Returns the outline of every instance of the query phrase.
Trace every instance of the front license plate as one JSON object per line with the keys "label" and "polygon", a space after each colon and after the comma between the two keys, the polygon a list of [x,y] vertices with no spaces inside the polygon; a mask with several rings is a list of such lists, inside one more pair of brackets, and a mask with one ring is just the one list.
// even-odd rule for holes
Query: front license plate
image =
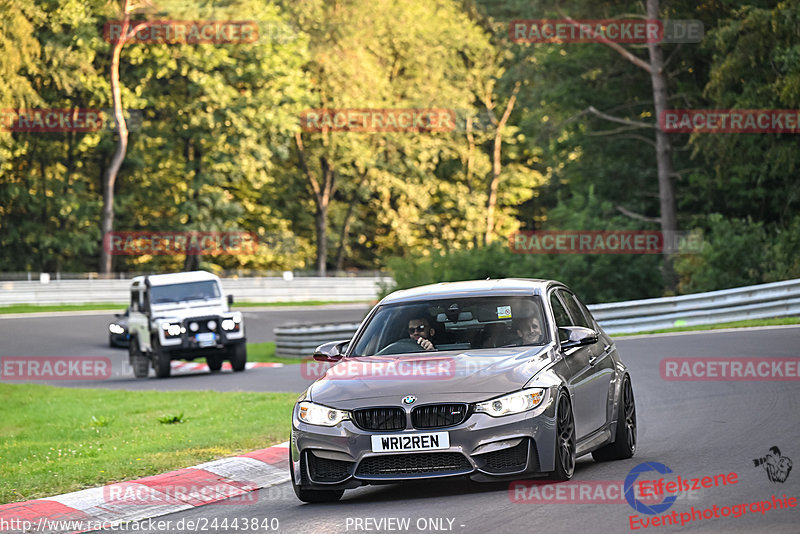
{"label": "front license plate", "polygon": [[211,346],[215,344],[216,337],[216,333],[210,332],[212,333],[204,333],[196,334],[195,338],[198,343],[201,347],[204,346]]}
{"label": "front license plate", "polygon": [[375,435],[371,436],[372,452],[416,451],[419,450],[431,450],[446,449],[450,447],[448,432],[435,432],[437,433],[392,435]]}

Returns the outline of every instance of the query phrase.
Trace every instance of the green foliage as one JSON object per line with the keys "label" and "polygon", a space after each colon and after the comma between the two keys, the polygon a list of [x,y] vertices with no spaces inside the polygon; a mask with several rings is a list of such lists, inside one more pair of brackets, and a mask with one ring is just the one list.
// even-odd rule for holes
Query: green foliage
{"label": "green foliage", "polygon": [[698,254],[681,257],[674,265],[680,277],[680,289],[682,293],[689,293],[771,282],[800,277],[800,256],[797,252],[800,248],[800,216],[796,216],[785,226],[768,225],[751,219],[726,219],[720,214],[713,214],[708,218],[702,251]]}
{"label": "green foliage", "polygon": [[157,419],[159,423],[164,424],[177,424],[185,422],[183,411],[179,414],[170,414],[161,416]]}

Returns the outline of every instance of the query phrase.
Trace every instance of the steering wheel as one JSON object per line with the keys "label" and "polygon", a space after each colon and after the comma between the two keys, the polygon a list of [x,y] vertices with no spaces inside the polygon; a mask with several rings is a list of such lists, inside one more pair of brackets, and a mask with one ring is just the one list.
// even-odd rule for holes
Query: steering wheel
{"label": "steering wheel", "polygon": [[389,355],[416,352],[423,352],[424,350],[415,340],[409,337],[410,338],[403,338],[388,345],[375,354],[378,355]]}

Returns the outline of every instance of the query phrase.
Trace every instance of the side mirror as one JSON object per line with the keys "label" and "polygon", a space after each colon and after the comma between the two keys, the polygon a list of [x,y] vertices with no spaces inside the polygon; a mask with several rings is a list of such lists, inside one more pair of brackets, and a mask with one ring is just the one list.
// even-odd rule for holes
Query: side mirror
{"label": "side mirror", "polygon": [[569,349],[575,347],[593,344],[597,342],[599,338],[599,333],[591,329],[583,327],[571,326],[573,327],[562,327],[558,328],[561,341],[561,346],[562,350]]}
{"label": "side mirror", "polygon": [[320,361],[335,362],[340,360],[343,356],[346,349],[346,345],[349,344],[350,340],[344,340],[342,341],[335,341],[326,343],[319,346],[315,349],[313,356],[314,360]]}
{"label": "side mirror", "polygon": [[234,302],[234,298],[232,294],[228,294],[227,297],[227,301],[228,305],[232,305]]}

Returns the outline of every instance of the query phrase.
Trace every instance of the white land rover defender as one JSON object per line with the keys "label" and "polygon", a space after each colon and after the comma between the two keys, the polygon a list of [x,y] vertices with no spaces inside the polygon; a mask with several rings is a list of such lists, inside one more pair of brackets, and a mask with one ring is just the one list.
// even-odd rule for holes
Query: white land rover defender
{"label": "white land rover defender", "polygon": [[135,277],[132,282],[129,321],[130,342],[129,347],[129,359],[136,378],[146,378],[151,363],[158,378],[169,377],[171,369],[171,360],[205,358],[211,371],[219,371],[224,360],[229,360],[234,371],[244,371],[246,362],[246,348],[243,318],[240,311],[229,311],[229,305],[233,303],[232,295],[224,296],[219,278],[212,274],[202,271]]}

